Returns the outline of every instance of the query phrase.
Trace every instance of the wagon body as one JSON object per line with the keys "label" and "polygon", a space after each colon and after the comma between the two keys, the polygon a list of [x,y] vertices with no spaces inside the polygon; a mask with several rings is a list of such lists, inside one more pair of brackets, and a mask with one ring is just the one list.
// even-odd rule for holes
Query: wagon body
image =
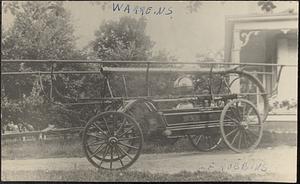
{"label": "wagon body", "polygon": [[[176,109],[157,109],[154,111],[145,114],[144,117],[149,125],[149,134],[162,134],[169,137],[180,136],[190,134],[194,132],[198,133],[204,129],[210,128],[214,128],[219,127],[219,123],[220,117],[223,107],[206,107],[201,105],[194,108]],[[232,99],[236,99],[238,95],[228,95],[225,97],[216,99],[215,101],[227,100]],[[193,101],[199,101],[197,99]]]}

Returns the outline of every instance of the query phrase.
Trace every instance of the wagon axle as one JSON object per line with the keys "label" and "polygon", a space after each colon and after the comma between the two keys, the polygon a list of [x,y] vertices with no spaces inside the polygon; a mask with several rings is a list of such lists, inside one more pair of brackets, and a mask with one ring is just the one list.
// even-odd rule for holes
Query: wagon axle
{"label": "wagon axle", "polygon": [[112,145],[117,144],[118,143],[118,139],[115,137],[110,137],[108,140],[108,142]]}

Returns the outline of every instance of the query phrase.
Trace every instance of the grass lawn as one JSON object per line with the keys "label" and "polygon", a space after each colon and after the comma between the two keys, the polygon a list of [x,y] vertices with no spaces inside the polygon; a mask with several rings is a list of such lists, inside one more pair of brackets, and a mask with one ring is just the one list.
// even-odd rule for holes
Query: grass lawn
{"label": "grass lawn", "polygon": [[2,171],[2,181],[52,181],[96,181],[100,182],[115,181],[134,181],[147,182],[151,181],[155,182],[178,181],[252,181],[259,178],[255,175],[249,175],[245,176],[241,175],[231,175],[226,173],[216,172],[188,172],[184,171],[179,173],[173,174],[153,174],[148,172],[130,171],[124,171],[86,170],[59,171],[58,171]]}
{"label": "grass lawn", "polygon": [[[195,172],[188,172],[184,171],[174,174],[153,174],[149,172],[132,171],[128,170],[122,171],[111,171],[91,169],[92,170],[83,170],[79,168],[68,171],[49,171],[45,170],[29,171],[2,171],[1,176],[1,181],[92,181],[105,182],[122,181],[126,182],[134,181],[147,182],[151,181],[155,182],[176,181],[258,181],[273,181],[274,176],[270,175],[266,175],[262,176],[258,175],[235,175],[219,172],[205,172],[201,171]],[[13,143],[3,142],[1,144],[2,160],[11,159],[43,158],[75,157],[84,157],[81,141],[78,137],[73,137],[75,138],[65,140],[61,139],[57,140],[47,140],[43,142],[36,141],[34,142],[17,142]],[[165,146],[152,143],[144,144],[143,150],[143,154],[148,153],[165,153],[172,152],[195,151],[194,149],[186,138],[181,138],[173,145],[165,145]],[[279,135],[281,136],[266,133],[261,142],[260,147],[265,147],[274,146],[282,144],[292,145],[296,146],[296,137],[284,135]]]}
{"label": "grass lawn", "polygon": [[[68,139],[46,140],[42,142],[37,141],[29,142],[6,142],[2,141],[1,144],[2,159],[14,159],[37,158],[48,158],[71,157],[84,157],[81,141],[78,136]],[[161,153],[176,152],[191,151],[195,151],[187,138],[181,138],[174,144],[160,145],[156,143],[146,143],[143,145],[142,154],[149,153]],[[259,147],[265,147],[274,146],[282,144],[291,145],[296,146],[296,136],[282,135],[276,135],[265,132]]]}
{"label": "grass lawn", "polygon": [[[54,158],[65,157],[84,157],[81,139],[80,140],[78,136],[73,138],[64,140],[63,139],[55,140],[46,140],[42,142],[37,141],[33,142],[20,142],[2,143],[1,147],[2,149],[2,159],[12,159],[35,158],[51,158],[56,157]],[[173,145],[161,145],[154,143],[147,143],[143,144],[142,153],[165,153],[170,152],[193,151],[195,150],[189,143],[187,139],[183,138],[179,140]]]}

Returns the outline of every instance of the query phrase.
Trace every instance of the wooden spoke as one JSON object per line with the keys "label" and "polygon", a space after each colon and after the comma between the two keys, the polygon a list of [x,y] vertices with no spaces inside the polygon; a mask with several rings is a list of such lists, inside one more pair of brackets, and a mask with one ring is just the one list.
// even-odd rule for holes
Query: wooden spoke
{"label": "wooden spoke", "polygon": [[134,128],[136,127],[134,125],[132,126],[125,131],[120,135],[118,136],[119,135],[115,135],[119,138],[120,138],[128,132]]}
{"label": "wooden spoke", "polygon": [[113,157],[113,151],[114,145],[113,147],[112,145],[110,154],[111,156],[110,165],[110,169],[112,169]]}
{"label": "wooden spoke", "polygon": [[199,136],[196,142],[196,145],[198,145],[200,141],[203,136],[204,135],[199,135]]}
{"label": "wooden spoke", "polygon": [[240,116],[236,114],[236,111],[234,109],[236,108],[230,107],[231,111],[238,120],[236,121],[241,121]]}
{"label": "wooden spoke", "polygon": [[118,119],[117,116],[113,116],[113,123],[112,130],[113,128],[112,132],[114,136],[115,135],[114,132],[115,134],[115,129],[117,126]]}
{"label": "wooden spoke", "polygon": [[235,106],[239,119],[239,121],[243,121],[243,117],[241,117],[240,109],[239,108],[238,103],[236,103],[236,108]]}
{"label": "wooden spoke", "polygon": [[237,128],[233,129],[232,131],[225,135],[227,137],[233,133],[237,130],[239,129]]}
{"label": "wooden spoke", "polygon": [[99,136],[89,133],[86,134],[86,135],[98,138],[102,140],[104,140],[103,137]]}
{"label": "wooden spoke", "polygon": [[227,115],[224,116],[228,118],[239,125],[239,122],[231,117]]}
{"label": "wooden spoke", "polygon": [[243,135],[243,131],[241,131],[239,142],[238,147],[240,150],[242,137]]}
{"label": "wooden spoke", "polygon": [[[96,150],[90,157],[92,158],[96,155],[102,150],[103,150],[104,147],[101,146],[105,143],[103,143],[103,144],[99,146]],[[108,145],[105,146],[105,147],[106,148]],[[102,148],[101,149],[101,147],[102,147]]]}
{"label": "wooden spoke", "polygon": [[[114,146],[118,157],[118,159],[120,162],[122,166],[123,168],[124,166],[124,164],[119,154],[120,151],[118,150],[116,146]],[[122,154],[122,153],[121,152],[121,154]]]}
{"label": "wooden spoke", "polygon": [[112,136],[111,132],[108,126],[108,124],[105,118],[103,117],[101,118],[104,120],[105,124],[110,136]]}
{"label": "wooden spoke", "polygon": [[128,154],[130,153],[128,153],[122,148],[118,145],[117,146],[121,152],[123,152],[126,156],[132,160],[134,159]]}
{"label": "wooden spoke", "polygon": [[108,137],[107,133],[103,130],[100,128],[102,127],[100,127],[95,123],[92,124],[99,130],[107,137]]}
{"label": "wooden spoke", "polygon": [[239,130],[234,137],[231,143],[232,145],[235,141],[235,140],[239,134],[240,132]]}
{"label": "wooden spoke", "polygon": [[120,144],[129,148],[137,149],[139,148],[131,145],[125,144],[127,143],[118,142],[118,144]]}
{"label": "wooden spoke", "polygon": [[107,145],[104,153],[103,154],[103,158],[102,158],[100,163],[99,166],[102,166],[100,165],[104,162],[103,161],[107,155],[110,147],[108,146],[110,145]]}
{"label": "wooden spoke", "polygon": [[249,144],[248,143],[247,135],[244,130],[243,132],[242,130],[242,132],[244,136],[242,137],[244,137],[244,141],[246,145],[245,144],[246,148],[247,148]]}
{"label": "wooden spoke", "polygon": [[138,136],[134,137],[123,138],[117,139],[120,141],[131,140],[140,138],[140,136]]}
{"label": "wooden spoke", "polygon": [[120,126],[116,132],[116,135],[118,135],[118,134],[124,126],[126,121],[126,120],[125,116]]}
{"label": "wooden spoke", "polygon": [[86,145],[90,147],[91,146],[97,146],[97,145],[106,143],[107,142],[103,142],[95,141]]}

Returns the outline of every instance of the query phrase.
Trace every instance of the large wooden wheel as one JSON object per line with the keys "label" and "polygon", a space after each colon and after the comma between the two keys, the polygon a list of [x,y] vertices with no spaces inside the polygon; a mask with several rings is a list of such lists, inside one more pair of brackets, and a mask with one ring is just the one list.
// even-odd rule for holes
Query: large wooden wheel
{"label": "large wooden wheel", "polygon": [[256,148],[260,141],[262,137],[263,131],[263,125],[261,120],[261,116],[259,114],[254,104],[247,100],[243,99],[236,99],[229,102],[224,108],[221,114],[220,121],[220,128],[223,139],[227,146],[231,149],[236,152],[247,152],[251,151]]}
{"label": "large wooden wheel", "polygon": [[222,137],[220,137],[220,134],[216,134],[204,133],[203,134],[193,135],[188,135],[188,137],[191,143],[197,150],[202,151],[211,151],[217,148],[218,146],[222,141]]}
{"label": "large wooden wheel", "polygon": [[240,98],[246,99],[253,103],[258,110],[260,115],[263,122],[266,120],[269,110],[269,100],[267,94],[267,93],[264,87],[257,77],[256,77],[250,73],[245,71],[232,70],[223,73],[217,74],[217,80],[213,81],[214,86],[212,87],[214,95],[215,94],[237,94],[239,99]]}
{"label": "large wooden wheel", "polygon": [[122,112],[108,111],[95,116],[88,122],[84,130],[83,135],[83,146],[84,152],[89,162],[93,164],[95,167],[103,169],[115,170],[128,168],[130,166],[137,160],[141,152],[143,141],[143,137],[142,132],[137,122],[133,118],[126,114]]}

